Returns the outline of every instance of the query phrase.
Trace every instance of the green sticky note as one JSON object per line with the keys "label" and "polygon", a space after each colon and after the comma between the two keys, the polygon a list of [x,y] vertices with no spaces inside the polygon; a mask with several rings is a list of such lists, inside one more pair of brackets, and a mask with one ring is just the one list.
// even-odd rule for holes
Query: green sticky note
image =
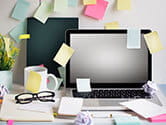
{"label": "green sticky note", "polygon": [[17,2],[14,9],[11,17],[18,20],[24,20],[25,19],[28,12],[28,11],[30,4],[30,3],[25,0],[17,0]]}
{"label": "green sticky note", "polygon": [[27,21],[26,20],[24,21],[19,24],[9,32],[9,35],[18,43],[22,40],[18,38],[20,37],[19,36],[22,34],[26,34],[27,29],[26,31],[27,27]]}
{"label": "green sticky note", "polygon": [[78,0],[68,0],[68,6],[71,7],[76,7],[78,4]]}
{"label": "green sticky note", "polygon": [[49,79],[49,82],[47,84],[47,88],[50,90],[58,90],[63,80],[62,78],[57,78],[57,83],[54,83],[56,82],[51,79]]}
{"label": "green sticky note", "polygon": [[53,13],[53,6],[51,2],[47,1],[43,1],[37,10],[33,17],[35,18],[44,24],[45,24],[45,23],[47,20],[50,14]]}
{"label": "green sticky note", "polygon": [[58,71],[60,75],[60,76],[63,80],[64,85],[66,82],[66,71],[64,67],[58,67]]}
{"label": "green sticky note", "polygon": [[54,0],[54,11],[58,12],[62,12],[60,13],[65,12],[66,8],[67,10],[68,4],[68,0]]}
{"label": "green sticky note", "polygon": [[114,117],[114,118],[116,125],[141,125],[141,123],[138,117],[128,116],[117,116],[119,117]]}

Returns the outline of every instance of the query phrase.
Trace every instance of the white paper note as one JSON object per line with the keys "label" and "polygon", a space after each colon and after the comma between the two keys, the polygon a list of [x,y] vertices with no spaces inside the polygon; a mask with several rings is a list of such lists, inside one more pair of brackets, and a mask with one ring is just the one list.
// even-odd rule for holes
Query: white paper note
{"label": "white paper note", "polygon": [[86,78],[77,78],[76,81],[77,87],[77,91],[80,92],[91,92],[90,81],[90,79]]}

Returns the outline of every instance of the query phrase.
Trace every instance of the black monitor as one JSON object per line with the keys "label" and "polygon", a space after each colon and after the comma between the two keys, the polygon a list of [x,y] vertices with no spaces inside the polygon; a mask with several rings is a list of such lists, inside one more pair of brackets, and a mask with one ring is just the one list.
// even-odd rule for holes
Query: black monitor
{"label": "black monitor", "polygon": [[75,51],[75,52],[67,66],[66,76],[67,80],[66,87],[76,87],[76,78],[90,78],[91,82],[91,86],[94,88],[139,88],[149,80],[151,80],[151,56],[146,45],[143,35],[152,31],[148,30],[141,30],[141,48],[137,49],[127,49],[127,30],[68,30],[66,34],[66,38],[67,44],[71,46]]}

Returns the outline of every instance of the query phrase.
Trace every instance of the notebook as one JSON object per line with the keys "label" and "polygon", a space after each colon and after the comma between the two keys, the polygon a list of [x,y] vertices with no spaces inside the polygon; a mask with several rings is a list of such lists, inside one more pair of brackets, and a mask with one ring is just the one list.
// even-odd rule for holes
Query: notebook
{"label": "notebook", "polygon": [[11,94],[7,94],[9,95],[5,95],[1,108],[0,113],[0,120],[7,121],[7,120],[22,121],[39,121],[43,122],[48,121],[52,121],[54,120],[53,113],[49,112],[50,113],[37,112],[33,111],[23,110],[19,109],[19,106],[22,104],[16,104],[14,99],[15,95]]}

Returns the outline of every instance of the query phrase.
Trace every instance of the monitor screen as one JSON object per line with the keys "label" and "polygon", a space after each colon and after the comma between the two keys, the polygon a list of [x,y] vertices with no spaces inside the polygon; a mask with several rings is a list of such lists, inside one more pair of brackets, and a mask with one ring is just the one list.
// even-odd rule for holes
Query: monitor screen
{"label": "monitor screen", "polygon": [[148,59],[149,53],[142,33],[141,38],[141,48],[137,49],[128,49],[127,46],[127,34],[125,33],[118,34],[106,33],[71,33],[70,36],[70,45],[75,51],[75,52],[70,61],[70,73],[69,79],[71,84],[75,84],[77,78],[90,78],[91,82],[91,84],[119,84],[117,83],[123,84],[127,83],[128,84],[135,84],[144,83],[148,81],[149,79],[149,57]]}

